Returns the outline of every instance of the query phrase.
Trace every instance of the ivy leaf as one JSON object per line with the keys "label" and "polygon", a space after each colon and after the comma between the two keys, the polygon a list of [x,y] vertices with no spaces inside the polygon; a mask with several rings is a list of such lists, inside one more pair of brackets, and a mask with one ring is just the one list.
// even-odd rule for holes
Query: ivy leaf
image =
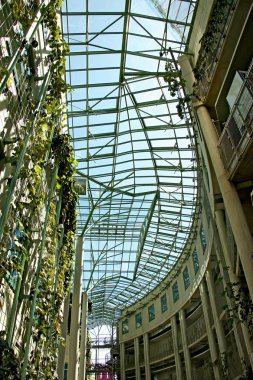
{"label": "ivy leaf", "polygon": [[42,130],[44,131],[48,131],[49,130],[49,126],[45,123],[43,123],[42,126]]}
{"label": "ivy leaf", "polygon": [[37,163],[34,167],[35,172],[40,176],[42,175],[42,169],[41,168]]}

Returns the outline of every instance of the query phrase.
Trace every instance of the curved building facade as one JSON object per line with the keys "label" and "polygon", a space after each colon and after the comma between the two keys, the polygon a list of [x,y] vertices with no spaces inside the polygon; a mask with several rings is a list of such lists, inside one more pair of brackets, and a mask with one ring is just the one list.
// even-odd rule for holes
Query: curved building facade
{"label": "curved building facade", "polygon": [[207,4],[200,1],[198,6],[190,36],[188,54],[179,58],[182,74],[185,79],[188,93],[192,94],[191,105],[197,125],[195,132],[197,136],[201,174],[198,224],[190,252],[184,260],[175,265],[166,279],[152,292],[137,303],[125,309],[119,323],[119,333],[122,379],[232,379],[252,377],[252,331],[251,326],[252,273],[252,141],[250,137],[252,125],[252,49],[248,46],[249,36],[252,31],[252,2],[216,2]]}
{"label": "curved building facade", "polygon": [[[253,0],[103,0],[0,0],[0,325],[0,379],[119,380],[150,380],[253,379],[253,164],[253,47]],[[97,352],[107,350],[102,363]],[[101,334],[102,329],[107,327],[108,335]]]}

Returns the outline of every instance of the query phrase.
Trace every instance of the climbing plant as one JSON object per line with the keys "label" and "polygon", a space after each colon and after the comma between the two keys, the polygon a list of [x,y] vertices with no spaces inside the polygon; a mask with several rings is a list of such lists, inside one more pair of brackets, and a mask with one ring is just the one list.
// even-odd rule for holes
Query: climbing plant
{"label": "climbing plant", "polygon": [[[62,2],[58,0],[50,0],[43,22],[50,31],[49,45],[50,53],[47,58],[48,64],[51,68],[51,78],[45,98],[39,110],[36,103],[31,103],[31,111],[27,120],[27,124],[36,122],[29,142],[25,151],[22,167],[16,185],[14,196],[15,201],[10,209],[1,244],[2,255],[0,261],[0,279],[6,278],[14,272],[23,276],[23,281],[27,280],[27,273],[21,273],[20,261],[22,256],[29,263],[31,253],[37,257],[36,250],[40,249],[39,245],[35,246],[32,233],[35,225],[39,227],[46,203],[49,208],[49,214],[45,229],[46,236],[45,243],[42,248],[42,263],[38,279],[38,286],[34,288],[36,293],[36,302],[35,313],[30,315],[33,320],[31,334],[31,341],[23,347],[29,354],[28,367],[22,369],[26,379],[57,379],[56,368],[57,349],[61,340],[60,327],[62,320],[61,308],[64,299],[69,290],[71,281],[74,252],[74,239],[76,227],[76,207],[77,195],[75,190],[73,177],[76,163],[70,141],[70,137],[62,131],[65,126],[65,107],[62,103],[62,94],[66,92],[68,88],[64,80],[65,68],[65,57],[68,52],[68,47],[63,39],[57,21],[57,10]],[[25,244],[16,244],[17,255],[9,255],[15,230],[14,225],[21,229],[25,237]],[[23,11],[19,12],[23,4],[22,0],[15,0],[12,4],[12,10],[16,19],[23,23]],[[24,147],[24,143],[22,139],[16,142],[13,152],[13,157],[19,157]],[[52,198],[48,199],[49,193],[48,188],[53,186],[51,176],[57,172],[54,194]],[[35,297],[33,290],[34,285],[32,279],[31,286],[31,292],[26,299],[31,300]],[[12,379],[10,371],[4,378]]]}
{"label": "climbing plant", "polygon": [[231,322],[236,321],[244,323],[247,327],[250,335],[250,338],[253,339],[253,304],[247,287],[242,286],[239,282],[228,282],[224,292],[231,301],[231,307],[225,304],[224,309],[227,310],[229,318],[230,318]]}
{"label": "climbing plant", "polygon": [[219,40],[218,35],[222,30],[222,26],[224,25],[224,21],[228,15],[232,8],[233,0],[217,0],[214,5],[211,16],[209,19],[206,30],[199,42],[200,44],[200,49],[197,63],[193,71],[195,75],[194,91],[195,95],[199,96],[199,83],[207,74],[208,69],[210,64],[213,60],[215,56],[214,51],[217,50],[216,46]]}
{"label": "climbing plant", "polygon": [[174,67],[172,63],[168,61],[165,66],[165,69],[166,73],[164,76],[164,81],[169,84],[168,85],[168,92],[169,90],[171,96],[173,97],[177,97],[178,102],[176,106],[178,116],[182,119],[184,118],[185,112],[185,108],[188,103],[191,99],[190,95],[185,95],[183,90],[185,87],[185,81],[182,77],[182,75],[181,71]]}
{"label": "climbing plant", "polygon": [[0,378],[3,379],[14,380],[18,380],[20,379],[19,372],[20,363],[17,358],[13,350],[8,344],[5,338],[5,331],[0,331]]}
{"label": "climbing plant", "polygon": [[87,336],[86,353],[86,370],[87,372],[91,371],[91,349],[92,347],[91,336],[88,328],[87,331]]}

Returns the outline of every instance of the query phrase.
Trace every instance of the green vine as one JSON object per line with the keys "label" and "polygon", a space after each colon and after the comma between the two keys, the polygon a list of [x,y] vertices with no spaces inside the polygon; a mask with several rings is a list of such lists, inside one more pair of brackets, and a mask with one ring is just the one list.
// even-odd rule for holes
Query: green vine
{"label": "green vine", "polygon": [[172,63],[168,62],[167,62],[165,66],[165,69],[166,73],[164,76],[164,81],[169,84],[168,85],[168,92],[169,90],[171,96],[174,97],[178,96],[177,97],[178,102],[176,106],[178,117],[183,120],[185,113],[184,111],[186,106],[191,99],[192,98],[188,95],[181,97],[179,96],[180,92],[184,87],[185,89],[185,81],[182,77],[182,75],[181,71],[175,68]]}
{"label": "green vine", "polygon": [[31,25],[34,19],[35,15],[38,10],[38,2],[33,0],[27,1],[29,2],[24,2],[24,0],[13,0],[12,4],[12,11],[13,19],[16,21],[20,21],[24,28],[25,29]]}
{"label": "green vine", "polygon": [[239,282],[231,283],[231,282],[227,284],[224,292],[231,301],[231,308],[227,304],[223,307],[228,313],[229,318],[232,324],[235,321],[245,324],[248,329],[251,340],[253,339],[253,304],[247,287],[241,286]]}
{"label": "green vine", "polygon": [[217,43],[217,33],[221,31],[221,27],[224,23],[224,17],[230,10],[230,8],[233,0],[217,0],[213,8],[211,16],[208,22],[206,31],[203,35],[199,42],[201,46],[197,63],[193,71],[195,75],[196,82],[194,84],[194,93],[199,96],[199,82],[203,80],[206,75],[207,70],[210,63],[210,58],[212,59],[214,55],[214,47]]}
{"label": "green vine", "polygon": [[13,380],[20,380],[19,371],[20,364],[13,350],[8,344],[5,339],[5,331],[1,331],[0,334],[0,378],[4,380],[4,379]]}
{"label": "green vine", "polygon": [[[65,125],[64,108],[61,95],[69,89],[64,81],[65,67],[65,57],[69,51],[68,47],[62,37],[60,28],[57,23],[57,10],[62,2],[58,0],[50,0],[43,22],[50,29],[50,53],[48,57],[48,63],[53,67],[50,84],[40,112],[37,116],[35,131],[27,148],[15,196],[15,204],[11,209],[1,246],[2,255],[0,261],[0,277],[6,277],[20,270],[20,257],[25,255],[28,261],[28,252],[34,249],[31,231],[38,222],[47,198],[46,181],[52,172],[55,165],[58,165],[58,172],[55,195],[50,202],[49,219],[47,226],[46,244],[43,252],[42,267],[39,280],[39,290],[32,333],[32,349],[29,360],[27,379],[57,379],[56,369],[57,349],[62,339],[60,329],[62,318],[61,309],[63,301],[69,290],[72,276],[74,252],[74,240],[76,228],[76,208],[77,196],[74,186],[75,160],[73,150],[70,144],[70,137],[61,131]],[[16,244],[17,255],[8,255],[10,248],[10,241],[13,241],[15,229],[13,225],[14,219],[26,238],[24,244]],[[17,20],[23,23],[23,11],[19,12],[23,4],[23,0],[15,0],[12,5],[13,13]],[[13,152],[13,156],[18,157],[23,147],[23,141],[19,139]],[[37,106],[33,103],[30,121],[31,123]],[[59,219],[57,223],[57,206],[61,201]],[[47,153],[51,151],[51,156]]]}
{"label": "green vine", "polygon": [[91,337],[89,330],[87,328],[87,337],[86,354],[86,370],[87,372],[91,371],[91,350],[92,346]]}

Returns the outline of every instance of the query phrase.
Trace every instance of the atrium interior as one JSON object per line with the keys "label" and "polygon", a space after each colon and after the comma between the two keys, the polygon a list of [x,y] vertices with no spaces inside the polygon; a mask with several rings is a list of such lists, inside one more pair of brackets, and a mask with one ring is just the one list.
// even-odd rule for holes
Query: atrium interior
{"label": "atrium interior", "polygon": [[253,0],[11,0],[0,0],[0,337],[0,379],[119,380],[225,380],[253,379],[253,136]]}

